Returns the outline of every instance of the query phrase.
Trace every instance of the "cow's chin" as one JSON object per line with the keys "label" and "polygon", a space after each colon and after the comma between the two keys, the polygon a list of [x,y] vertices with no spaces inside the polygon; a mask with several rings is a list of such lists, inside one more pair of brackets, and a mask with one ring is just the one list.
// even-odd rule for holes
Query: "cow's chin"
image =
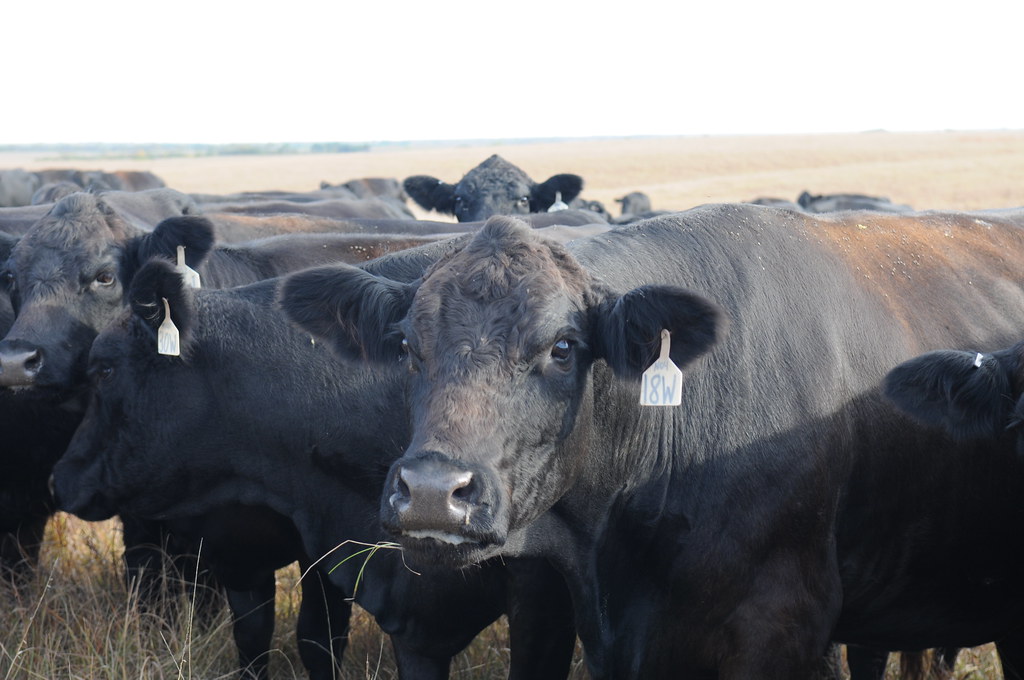
{"label": "cow's chin", "polygon": [[414,569],[431,570],[451,568],[460,568],[481,562],[499,554],[503,546],[503,542],[492,537],[480,539],[437,531],[425,530],[403,532],[397,539],[402,548],[405,562]]}

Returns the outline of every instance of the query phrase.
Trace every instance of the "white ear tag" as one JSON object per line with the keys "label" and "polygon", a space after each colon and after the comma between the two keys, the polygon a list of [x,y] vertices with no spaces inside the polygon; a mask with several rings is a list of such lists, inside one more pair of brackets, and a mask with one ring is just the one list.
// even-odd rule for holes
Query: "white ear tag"
{"label": "white ear tag", "polygon": [[158,328],[158,353],[163,355],[176,356],[180,356],[180,350],[179,331],[173,323],[171,319],[169,304],[166,298],[162,298],[165,311],[165,318]]}
{"label": "white ear tag", "polygon": [[660,355],[653,365],[643,373],[640,403],[645,406],[676,406],[682,403],[682,371],[669,359],[670,345],[670,334],[668,330],[662,330]]}
{"label": "white ear tag", "polygon": [[565,210],[569,208],[568,204],[562,201],[561,196],[561,192],[556,191],[556,195],[555,202],[548,208],[547,212],[555,212]]}
{"label": "white ear tag", "polygon": [[177,248],[177,268],[183,279],[186,286],[197,289],[201,288],[200,275],[186,264],[184,253],[185,247],[179,245]]}

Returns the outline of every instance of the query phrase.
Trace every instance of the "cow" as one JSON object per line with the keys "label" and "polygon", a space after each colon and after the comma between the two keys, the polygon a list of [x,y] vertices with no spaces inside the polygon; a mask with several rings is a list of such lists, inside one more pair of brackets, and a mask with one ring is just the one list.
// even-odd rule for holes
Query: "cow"
{"label": "cow", "polygon": [[[1024,553],[1018,542],[1020,479],[978,446],[910,422],[883,396],[881,382],[888,368],[931,347],[970,346],[982,351],[1009,345],[1024,321],[1024,210],[1013,215],[845,213],[815,216],[747,204],[707,205],[559,246],[544,241],[512,218],[492,218],[458,253],[438,262],[416,283],[395,282],[352,267],[293,274],[283,284],[282,306],[293,319],[345,357],[406,365],[412,439],[389,472],[381,498],[381,521],[411,565],[457,568],[499,556],[544,556],[568,581],[591,676],[598,678],[669,677],[796,678],[817,672],[829,640],[887,650],[970,645],[995,640],[1008,668],[1019,668],[1024,583],[1015,575]],[[684,380],[658,357],[688,371]]]}
{"label": "cow", "polygon": [[481,221],[493,215],[520,215],[545,212],[559,199],[569,205],[583,189],[583,178],[574,174],[557,174],[541,183],[536,183],[522,170],[496,154],[494,154],[469,171],[455,184],[450,184],[431,176],[421,175],[407,177],[402,184],[408,196],[424,209],[455,216],[459,222]]}
{"label": "cow", "polygon": [[624,217],[638,215],[652,210],[650,199],[644,192],[634,191],[614,200],[621,205],[620,215]]}
{"label": "cow", "polygon": [[367,198],[337,198],[309,201],[298,201],[279,199],[256,200],[235,202],[207,202],[201,205],[204,212],[236,213],[254,215],[268,215],[297,213],[337,219],[362,218],[377,219],[414,219],[413,213],[401,202],[391,198],[369,197]]}
{"label": "cow", "polygon": [[33,193],[40,187],[40,180],[36,175],[20,168],[0,170],[0,207],[14,207],[30,205]]}
{"label": "cow", "polygon": [[337,185],[333,185],[326,181],[321,181],[320,190],[343,188],[352,192],[357,198],[382,197],[389,197],[405,203],[408,197],[399,181],[394,178],[384,178],[369,177],[353,179]]}
{"label": "cow", "polygon": [[[407,437],[401,402],[404,367],[372,369],[359,362],[337,363],[328,349],[291,325],[277,308],[277,282],[269,280],[230,290],[189,291],[172,265],[159,259],[148,262],[136,275],[129,290],[130,312],[99,334],[90,353],[89,372],[95,387],[86,416],[53,474],[59,507],[93,521],[121,512],[161,519],[171,526],[204,536],[204,549],[233,559],[213,564],[214,574],[225,584],[264,576],[263,637],[254,632],[239,661],[251,672],[273,624],[273,574],[259,569],[268,556],[301,560],[306,570],[313,555],[324,566],[305,574],[301,619],[315,620],[321,598],[307,592],[309,586],[354,597],[392,637],[402,678],[447,678],[450,658],[505,610],[510,616],[514,678],[565,678],[575,639],[571,607],[562,579],[541,561],[512,561],[434,577],[421,576],[404,568],[399,552],[383,549],[367,558],[358,555],[383,540],[376,517],[378,498],[388,466],[403,450]],[[366,265],[406,281],[415,277],[451,245],[440,243]],[[303,632],[317,641],[303,655],[312,678],[330,677],[330,659],[322,657],[332,630],[324,622]],[[166,317],[161,303],[165,299],[181,338],[181,357],[157,354],[157,329]],[[344,634],[346,611],[330,619],[335,637]],[[337,420],[339,404],[344,403],[345,418]],[[240,541],[249,549],[236,558]],[[335,659],[344,641],[335,639]]]}
{"label": "cow", "polygon": [[914,211],[910,205],[893,203],[888,197],[883,197],[852,193],[845,193],[821,195],[813,195],[804,190],[797,199],[797,204],[805,211],[811,213],[825,213],[846,210],[865,210],[902,213]]}

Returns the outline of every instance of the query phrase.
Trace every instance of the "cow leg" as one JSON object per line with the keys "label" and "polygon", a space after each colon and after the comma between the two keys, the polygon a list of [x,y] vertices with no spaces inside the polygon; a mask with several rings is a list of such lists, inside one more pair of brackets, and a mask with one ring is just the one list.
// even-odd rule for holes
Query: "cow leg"
{"label": "cow leg", "polygon": [[233,635],[238,651],[240,669],[245,680],[262,680],[267,677],[268,657],[274,626],[276,585],[273,571],[258,580],[258,587],[248,590],[240,590],[226,589],[227,597],[233,620]]}
{"label": "cow leg", "polygon": [[404,680],[448,680],[451,657],[440,658],[427,656],[404,645],[400,639],[392,636],[392,646],[398,671],[398,677]]}
{"label": "cow leg", "polygon": [[[819,674],[829,645],[829,637],[839,614],[841,602],[841,587],[835,562],[827,562],[816,568],[792,555],[784,555],[761,566],[752,590],[732,615],[728,635],[731,642],[730,651],[720,663],[718,680],[730,680],[811,678]],[[822,574],[820,580],[808,581],[807,574]]]}
{"label": "cow leg", "polygon": [[1015,631],[996,641],[996,647],[1002,667],[1004,680],[1024,680],[1024,631]]}
{"label": "cow leg", "polygon": [[508,560],[506,567],[508,575],[508,601],[507,610],[511,651],[510,680],[524,680],[548,678],[552,680],[563,680],[568,674],[576,642],[573,608],[568,588],[563,578],[546,560],[534,559]]}
{"label": "cow leg", "polygon": [[847,662],[850,674],[850,680],[880,680],[884,678],[889,652],[885,650],[881,650],[857,645],[847,645]]}
{"label": "cow leg", "polygon": [[152,610],[170,609],[167,613],[173,616],[176,602],[171,598],[165,597],[165,554],[163,543],[163,533],[156,523],[128,516],[121,516],[124,548],[123,557],[126,573],[126,580],[129,590],[137,589],[140,605]]}
{"label": "cow leg", "polygon": [[44,515],[21,522],[14,531],[8,532],[0,535],[0,573],[3,577],[16,582],[24,581],[28,577],[29,573],[38,563],[39,554],[49,515]]}
{"label": "cow leg", "polygon": [[348,639],[351,604],[346,595],[317,570],[308,573],[309,564],[302,562],[301,567],[306,576],[302,580],[302,598],[298,615],[297,632],[299,653],[311,680],[329,680],[340,676],[340,665]]}

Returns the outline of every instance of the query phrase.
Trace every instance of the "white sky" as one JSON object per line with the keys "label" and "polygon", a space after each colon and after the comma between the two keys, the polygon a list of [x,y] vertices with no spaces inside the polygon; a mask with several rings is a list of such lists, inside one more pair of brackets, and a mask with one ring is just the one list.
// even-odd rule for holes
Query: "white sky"
{"label": "white sky", "polygon": [[728,0],[632,0],[625,2],[502,0],[443,1],[367,0],[247,2],[10,0],[0,14],[0,143],[71,142],[276,142],[824,132],[854,131],[1024,128],[1024,2],[1017,0],[958,2],[903,0],[732,2]]}

